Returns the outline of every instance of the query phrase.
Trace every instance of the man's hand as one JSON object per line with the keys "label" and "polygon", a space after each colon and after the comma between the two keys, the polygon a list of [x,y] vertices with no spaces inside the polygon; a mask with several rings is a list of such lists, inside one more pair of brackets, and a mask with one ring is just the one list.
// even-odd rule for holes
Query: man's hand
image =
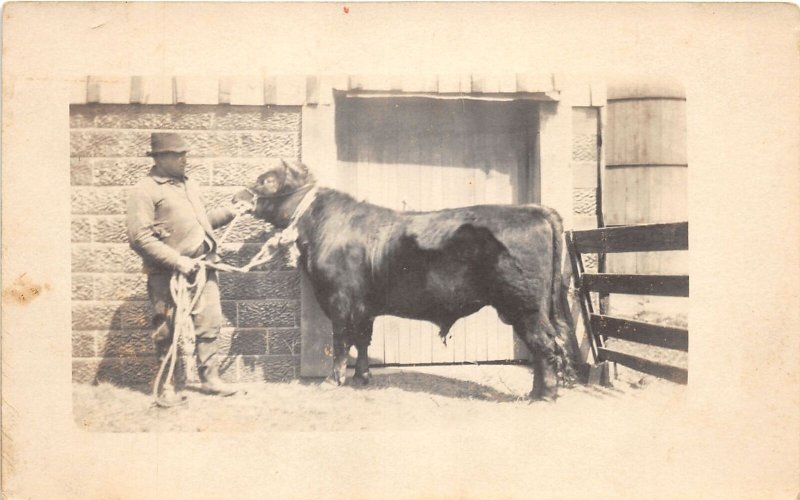
{"label": "man's hand", "polygon": [[185,256],[179,256],[176,266],[176,270],[183,274],[188,275],[198,267],[198,261],[197,261]]}
{"label": "man's hand", "polygon": [[251,202],[241,200],[236,202],[232,205],[232,209],[235,215],[239,216],[245,213],[252,212],[255,207]]}

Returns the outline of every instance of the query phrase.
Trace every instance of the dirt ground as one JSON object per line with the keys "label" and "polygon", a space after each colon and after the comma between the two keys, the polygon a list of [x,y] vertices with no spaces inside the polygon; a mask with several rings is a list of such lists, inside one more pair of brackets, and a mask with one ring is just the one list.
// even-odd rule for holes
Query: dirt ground
{"label": "dirt ground", "polygon": [[239,394],[226,398],[218,398],[191,391],[186,405],[169,409],[155,408],[146,388],[136,389],[117,387],[109,384],[89,385],[75,384],[73,391],[73,411],[77,427],[88,431],[115,432],[217,431],[221,432],[284,431],[355,431],[410,430],[467,427],[475,428],[490,422],[494,425],[528,425],[539,420],[557,419],[574,413],[618,413],[630,406],[660,412],[684,397],[685,387],[645,376],[621,367],[612,387],[580,385],[562,389],[557,403],[529,402],[525,395],[531,390],[530,368],[519,365],[458,365],[454,366],[383,368],[373,369],[374,383],[365,387],[356,386],[332,387],[317,380],[298,380],[286,383],[264,383],[241,385]]}
{"label": "dirt ground", "polygon": [[[336,388],[322,383],[321,379],[304,379],[283,383],[239,384],[239,394],[226,398],[217,398],[187,389],[188,404],[170,409],[154,407],[149,387],[119,387],[109,384],[73,386],[73,414],[78,428],[97,432],[292,431],[394,431],[481,426],[488,422],[508,425],[555,424],[566,415],[606,415],[612,420],[621,415],[659,416],[670,412],[670,407],[685,397],[686,387],[654,378],[618,365],[611,387],[578,384],[561,389],[557,403],[530,402],[527,397],[532,385],[531,370],[524,365],[468,364],[463,365],[372,368],[373,380],[369,386],[348,385]],[[689,325],[686,300],[615,295],[611,301],[612,314],[637,320],[685,328]],[[689,365],[687,353],[610,339],[607,347],[656,361],[682,367]]]}

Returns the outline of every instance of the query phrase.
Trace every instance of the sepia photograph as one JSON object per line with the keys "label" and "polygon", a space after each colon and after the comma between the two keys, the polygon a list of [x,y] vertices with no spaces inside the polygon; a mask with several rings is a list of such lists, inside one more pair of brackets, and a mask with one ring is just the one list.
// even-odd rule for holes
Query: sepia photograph
{"label": "sepia photograph", "polygon": [[[238,416],[236,425],[297,430],[385,430],[419,421],[452,425],[451,413],[472,413],[477,422],[500,417],[511,408],[536,414],[535,400],[556,403],[560,385],[568,401],[633,397],[630,387],[646,392],[680,390],[651,381],[687,382],[688,316],[686,97],[682,86],[665,77],[611,83],[569,80],[564,75],[320,76],[206,80],[173,77],[87,78],[76,86],[70,117],[73,367],[75,419],[87,431],[214,430],[217,420]],[[385,398],[390,407],[376,421],[355,417]],[[350,408],[354,418],[333,419],[332,401]],[[528,388],[519,381],[530,371]]]}
{"label": "sepia photograph", "polygon": [[798,369],[798,138],[800,62],[796,52],[797,7],[777,4],[335,3],[32,3],[4,5],[3,133],[3,493],[10,498],[754,498],[794,498],[800,490],[800,375]]}

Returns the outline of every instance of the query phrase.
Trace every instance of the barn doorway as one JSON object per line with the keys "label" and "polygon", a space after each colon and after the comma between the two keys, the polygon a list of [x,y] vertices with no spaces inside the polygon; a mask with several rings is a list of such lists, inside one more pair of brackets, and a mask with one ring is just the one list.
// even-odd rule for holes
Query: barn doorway
{"label": "barn doorway", "polygon": [[[337,154],[337,186],[358,199],[399,210],[421,211],[480,204],[515,204],[540,201],[540,175],[537,138],[538,126],[538,102],[530,100],[481,100],[464,98],[452,99],[429,97],[347,95],[343,93],[337,96],[335,104],[335,123]],[[524,358],[525,350],[516,345],[511,327],[499,321],[494,309],[488,307],[454,324],[447,346],[443,345],[434,326],[426,322],[390,317],[376,319],[370,352],[371,364],[414,364],[500,361]]]}

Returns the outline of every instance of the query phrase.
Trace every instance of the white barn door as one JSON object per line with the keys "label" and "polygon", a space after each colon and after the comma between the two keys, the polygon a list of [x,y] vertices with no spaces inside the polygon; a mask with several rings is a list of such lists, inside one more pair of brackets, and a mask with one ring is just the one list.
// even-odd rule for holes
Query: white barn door
{"label": "white barn door", "polygon": [[[489,101],[399,97],[351,97],[338,99],[336,105],[336,126],[339,188],[360,199],[398,210],[423,211],[480,204],[508,204],[538,201],[538,174],[535,168],[536,104],[529,101]],[[437,328],[430,323],[386,316],[378,318],[375,323],[370,353],[371,363],[413,364],[503,360],[514,359],[514,342],[512,328],[500,322],[493,308],[487,307],[453,325],[446,347],[440,339]]]}

